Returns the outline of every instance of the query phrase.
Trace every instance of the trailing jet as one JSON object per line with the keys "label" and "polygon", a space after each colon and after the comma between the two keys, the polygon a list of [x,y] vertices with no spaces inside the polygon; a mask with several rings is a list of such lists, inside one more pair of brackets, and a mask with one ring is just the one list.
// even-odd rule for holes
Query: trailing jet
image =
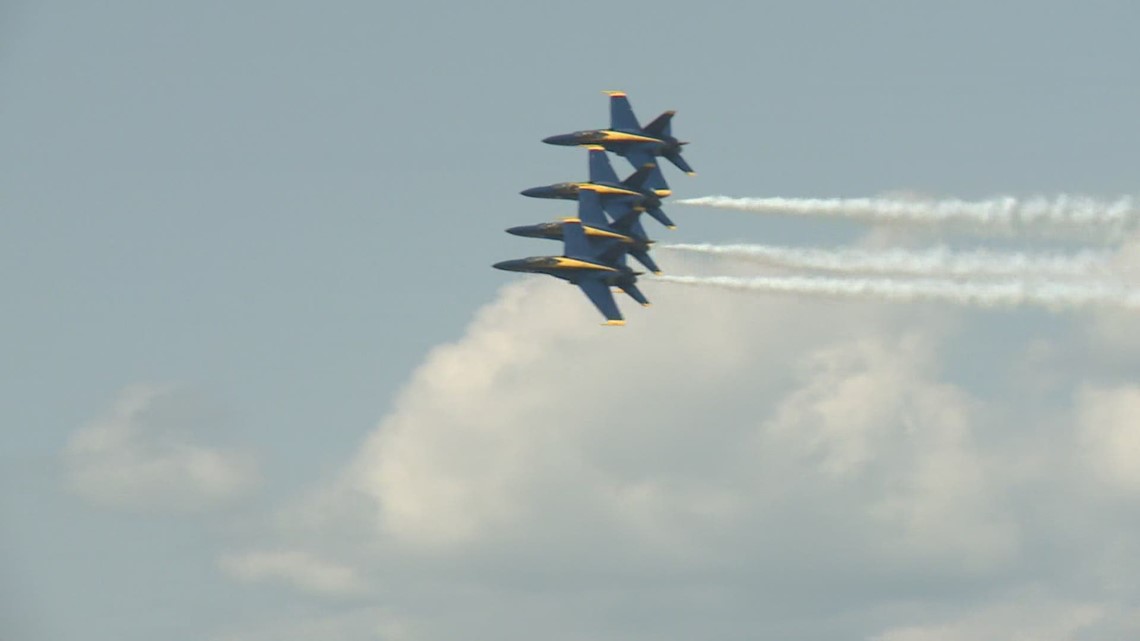
{"label": "trailing jet", "polygon": [[[647,253],[654,241],[649,239],[638,218],[642,212],[632,209],[611,225],[606,219],[599,196],[596,192],[585,190],[579,192],[578,209],[578,219],[588,239],[602,245],[602,257],[616,259],[621,252],[626,252],[655,274],[660,275],[662,271]],[[559,240],[563,240],[564,236],[563,228],[567,220],[508,228],[507,232],[518,236]]]}
{"label": "trailing jet", "polygon": [[635,285],[638,274],[625,264],[624,254],[619,254],[613,262],[607,262],[601,256],[607,249],[604,245],[591,243],[578,219],[570,219],[562,223],[564,250],[563,256],[546,256],[504,261],[494,264],[495,268],[510,271],[547,274],[567,281],[578,286],[606,318],[605,325],[625,325],[624,320],[614,300],[611,287],[620,288],[644,306],[648,306],[649,302]]}
{"label": "trailing jet", "polygon": [[674,229],[675,225],[660,208],[663,197],[669,195],[669,190],[654,191],[645,185],[647,177],[657,166],[651,162],[647,163],[624,180],[620,182],[603,148],[595,145],[587,146],[589,157],[589,180],[585,182],[568,182],[522,190],[521,195],[538,198],[578,199],[581,191],[593,191],[600,197],[602,206],[617,221],[632,209],[643,210],[670,229]]}
{"label": "trailing jet", "polygon": [[[573,133],[547,137],[542,141],[550,144],[567,146],[582,145],[600,145],[609,151],[628,159],[636,169],[660,156],[665,157],[680,169],[690,175],[696,174],[681,155],[681,147],[686,144],[671,135],[671,121],[675,111],[666,111],[644,127],[640,126],[625,93],[620,91],[607,91],[610,98],[610,129],[577,131]],[[656,188],[667,188],[663,175],[657,168],[650,180],[650,186]]]}

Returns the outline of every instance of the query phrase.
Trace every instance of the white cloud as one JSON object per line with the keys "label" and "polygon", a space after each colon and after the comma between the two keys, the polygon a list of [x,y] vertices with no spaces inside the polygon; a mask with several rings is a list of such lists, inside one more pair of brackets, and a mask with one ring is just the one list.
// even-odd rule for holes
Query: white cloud
{"label": "white cloud", "polygon": [[1016,529],[1000,512],[1000,496],[992,491],[998,485],[971,436],[980,421],[967,394],[956,387],[933,380],[934,355],[929,342],[912,333],[887,342],[883,337],[855,340],[808,355],[804,386],[789,395],[766,426],[763,448],[789,457],[800,471],[811,469],[826,481],[829,493],[838,499],[846,494],[851,501],[836,501],[839,506],[856,506],[858,513],[844,512],[851,525],[865,525],[877,531],[876,538],[895,555],[939,557],[966,567],[987,567],[1016,553]]}
{"label": "white cloud", "polygon": [[93,503],[110,507],[167,511],[199,510],[219,506],[248,495],[259,483],[257,467],[251,457],[241,452],[195,443],[183,424],[195,418],[195,411],[186,404],[175,388],[155,385],[134,385],[123,389],[109,414],[80,427],[69,439],[64,454],[68,485],[76,494]]}
{"label": "white cloud", "polygon": [[[620,539],[640,553],[708,555],[712,543],[749,538],[756,524],[787,508],[768,503],[774,487],[786,496],[825,496],[856,531],[893,545],[873,545],[884,552],[946,557],[965,550],[978,554],[977,564],[991,563],[1014,550],[1015,532],[995,508],[984,467],[972,447],[970,401],[962,390],[934,381],[931,339],[913,333],[902,340],[862,325],[857,337],[845,338],[807,318],[812,309],[781,298],[764,302],[703,292],[690,295],[691,313],[676,310],[624,332],[595,328],[573,311],[552,332],[539,313],[582,304],[555,288],[529,285],[508,289],[501,302],[484,311],[461,342],[434,351],[355,462],[352,482],[378,504],[382,531],[402,546],[454,553],[493,546],[505,539],[541,537],[556,549],[575,546],[576,540],[546,526],[576,524],[598,536]],[[785,526],[777,524],[759,538],[779,539]],[[743,552],[720,548],[714,557]]]}
{"label": "white cloud", "polygon": [[1140,386],[1126,385],[1110,388],[1087,387],[1080,392],[1078,399],[1078,418],[1079,438],[1087,458],[1090,472],[1114,488],[1134,496],[1140,496]]}
{"label": "white cloud", "polygon": [[[1001,601],[968,607],[984,594],[1007,594],[1048,574],[1062,585],[1102,585],[1078,600],[1045,592],[1033,603],[1055,603],[1051,629],[1079,631],[1085,623],[1107,629],[1130,614],[1106,605],[1132,590],[1109,561],[1131,562],[1140,552],[1084,498],[1092,491],[1074,464],[1073,445],[1080,432],[1085,452],[1099,452],[1095,443],[1118,443],[1133,401],[1132,392],[1093,390],[1075,396],[1072,375],[1041,379],[1039,369],[1059,352],[1041,347],[1056,337],[1026,335],[1022,363],[1000,363],[1012,380],[984,386],[944,370],[957,349],[986,364],[995,358],[970,350],[987,317],[945,307],[839,303],[646,286],[657,307],[632,311],[626,328],[603,328],[576,289],[535,279],[509,286],[477,316],[461,340],[432,350],[338,481],[286,509],[277,523],[275,548],[352,567],[361,587],[427,639],[460,639],[479,628],[504,639],[529,637],[540,627],[549,639],[653,639],[766,637],[920,639],[1023,628],[1001,627],[1029,610]],[[280,581],[306,590],[292,561],[255,572],[259,581]],[[1064,408],[1049,425],[1036,425],[1045,398]],[[1118,426],[1091,437],[1087,424]],[[1025,399],[1004,395],[1005,388],[1023,390]],[[1116,541],[1110,560],[1099,544]],[[1085,410],[1069,412],[1071,397]]]}

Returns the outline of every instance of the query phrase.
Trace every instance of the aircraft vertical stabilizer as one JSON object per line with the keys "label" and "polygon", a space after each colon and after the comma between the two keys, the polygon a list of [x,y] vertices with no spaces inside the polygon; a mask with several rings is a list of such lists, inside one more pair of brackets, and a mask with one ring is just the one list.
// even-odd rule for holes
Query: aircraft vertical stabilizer
{"label": "aircraft vertical stabilizer", "polygon": [[671,110],[663,113],[650,123],[644,127],[643,132],[646,135],[659,138],[671,137],[671,121],[676,112]]}

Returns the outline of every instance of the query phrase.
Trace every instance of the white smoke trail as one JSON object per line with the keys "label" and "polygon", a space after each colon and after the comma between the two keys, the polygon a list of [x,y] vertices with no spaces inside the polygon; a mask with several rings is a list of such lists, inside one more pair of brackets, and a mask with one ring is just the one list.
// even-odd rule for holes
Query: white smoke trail
{"label": "white smoke trail", "polygon": [[898,301],[939,301],[985,307],[1036,305],[1055,310],[1100,306],[1140,308],[1140,290],[1103,283],[1094,283],[1078,285],[1019,281],[982,284],[930,279],[906,280],[884,279],[853,279],[798,277],[766,277],[744,278],[734,277],[658,276],[653,281],[695,286],[706,286],[737,290],[855,298],[874,298]]}
{"label": "white smoke trail", "polygon": [[763,245],[668,244],[659,247],[666,250],[725,256],[758,262],[766,265],[856,274],[905,274],[927,276],[979,276],[986,275],[1009,276],[1058,276],[1079,277],[1109,274],[1110,269],[1110,254],[1085,250],[1074,254],[1037,254],[997,252],[980,250],[956,251],[943,246],[922,250],[887,249],[883,250],[799,248]]}
{"label": "white smoke trail", "polygon": [[1038,197],[1022,200],[1010,196],[979,201],[947,200],[911,200],[886,198],[820,199],[786,198],[740,198],[724,196],[712,196],[673,201],[677,204],[732,209],[761,213],[778,213],[811,216],[832,216],[872,222],[924,224],[954,223],[1005,231],[1032,230],[1043,228],[1082,229],[1092,226],[1102,233],[1106,231],[1120,233],[1134,226],[1140,219],[1140,213],[1128,196],[1110,202],[1088,198],[1062,195],[1052,199]]}

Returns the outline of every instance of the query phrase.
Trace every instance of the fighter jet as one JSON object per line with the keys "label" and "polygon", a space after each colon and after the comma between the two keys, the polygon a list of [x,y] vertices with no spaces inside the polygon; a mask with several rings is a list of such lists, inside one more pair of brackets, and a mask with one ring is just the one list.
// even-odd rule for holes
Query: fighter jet
{"label": "fighter jet", "polygon": [[645,186],[646,180],[656,165],[651,162],[644,165],[623,181],[619,181],[603,147],[591,144],[587,147],[589,155],[589,180],[585,182],[568,182],[522,190],[521,195],[538,198],[578,199],[580,191],[593,191],[599,195],[603,208],[617,221],[632,209],[643,210],[670,229],[674,229],[675,225],[660,208],[663,197],[669,194],[668,190],[655,191]]}
{"label": "fighter jet", "polygon": [[624,264],[624,253],[612,262],[605,262],[600,255],[606,249],[603,245],[590,243],[578,219],[570,219],[562,223],[564,250],[563,256],[546,256],[504,261],[494,264],[495,268],[510,271],[548,274],[578,286],[606,318],[604,325],[625,325],[624,320],[614,300],[610,286],[620,288],[644,306],[648,306],[649,302],[636,286],[637,273]]}
{"label": "fighter jet", "polygon": [[[644,127],[640,126],[625,93],[620,91],[606,91],[610,98],[610,129],[588,130],[547,137],[542,141],[550,144],[567,146],[582,145],[599,145],[616,154],[627,158],[634,167],[638,168],[660,156],[664,156],[680,169],[690,175],[696,174],[681,155],[681,147],[686,144],[671,135],[671,120],[676,112],[666,111]],[[652,188],[668,188],[659,169],[655,169],[649,183]]]}
{"label": "fighter jet", "polygon": [[[642,212],[632,209],[621,218],[611,224],[607,220],[602,207],[600,196],[595,192],[583,189],[579,192],[578,209],[578,219],[587,238],[597,244],[601,244],[601,258],[615,261],[620,253],[626,252],[654,273],[660,275],[662,271],[648,253],[653,241],[649,239],[638,218]],[[563,240],[564,236],[563,228],[567,221],[563,221],[513,227],[505,231],[518,236],[559,240]]]}

